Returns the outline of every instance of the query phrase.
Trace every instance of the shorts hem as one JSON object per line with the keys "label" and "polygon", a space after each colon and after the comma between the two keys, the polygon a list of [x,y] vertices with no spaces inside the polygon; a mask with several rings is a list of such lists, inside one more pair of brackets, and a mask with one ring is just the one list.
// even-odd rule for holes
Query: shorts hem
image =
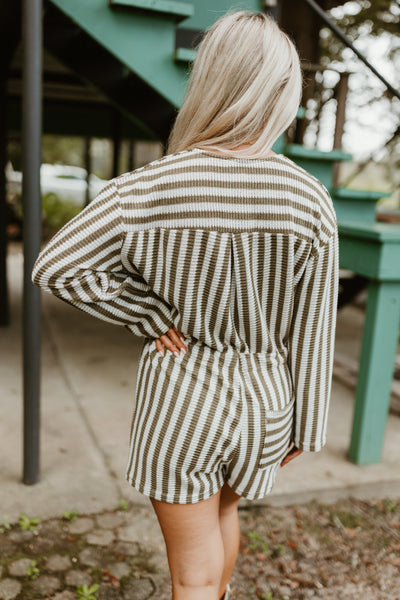
{"label": "shorts hem", "polygon": [[228,480],[225,482],[231,487],[232,491],[241,496],[241,498],[242,498],[246,500],[258,500],[263,498],[268,495],[269,495],[273,488],[273,486],[270,486],[266,488],[266,490],[261,493],[257,495],[256,493],[250,494],[252,493],[245,494],[243,489],[239,488],[241,487],[235,487],[237,488],[232,487]]}
{"label": "shorts hem", "polygon": [[192,500],[189,502],[186,501],[182,502],[175,502],[171,500],[169,495],[163,492],[160,492],[153,488],[149,488],[149,487],[138,484],[132,479],[125,477],[125,479],[129,485],[147,497],[164,502],[172,504],[179,504],[181,505],[194,504],[199,502],[210,498],[214,495],[218,493],[222,487],[224,482],[218,487],[216,491],[210,490],[211,494],[206,492],[196,495],[192,495]]}

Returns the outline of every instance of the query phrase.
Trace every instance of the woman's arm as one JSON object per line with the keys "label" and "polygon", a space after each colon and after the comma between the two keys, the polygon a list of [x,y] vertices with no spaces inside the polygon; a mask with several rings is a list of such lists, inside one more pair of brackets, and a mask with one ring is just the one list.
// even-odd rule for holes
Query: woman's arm
{"label": "woman's arm", "polygon": [[295,292],[295,304],[288,344],[288,358],[296,397],[294,443],[298,449],[317,452],[326,444],[326,433],[333,367],[339,275],[339,251],[337,223],[335,230],[327,240],[317,248],[313,248],[304,272]]}
{"label": "woman's arm", "polygon": [[37,257],[32,273],[32,281],[44,290],[52,293],[64,301],[98,318],[118,325],[122,325],[138,336],[157,338],[166,333],[173,325],[170,306],[154,293],[132,264],[128,264],[121,255],[125,234],[125,228],[116,185],[113,179],[91,203],[61,229],[56,234]]}

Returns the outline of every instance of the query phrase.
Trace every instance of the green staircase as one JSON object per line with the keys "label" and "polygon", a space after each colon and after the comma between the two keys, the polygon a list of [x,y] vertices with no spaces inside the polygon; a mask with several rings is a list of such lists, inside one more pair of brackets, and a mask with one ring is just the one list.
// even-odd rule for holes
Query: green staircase
{"label": "green staircase", "polygon": [[[262,10],[265,4],[260,0],[242,0],[239,5],[231,0],[186,0],[103,0],[44,0],[44,47],[89,85],[97,89],[122,115],[122,123],[129,123],[138,138],[166,141],[185,92],[189,65],[196,55],[194,48],[202,31],[232,7]],[[351,156],[340,151],[323,152],[294,144],[285,145],[283,135],[274,146],[275,151],[283,153],[322,181],[331,194],[338,218],[340,241],[340,266],[369,279],[369,292],[350,454],[350,458],[358,463],[379,461],[382,447],[400,319],[400,227],[376,223],[375,208],[377,200],[387,195],[383,193],[335,188],[333,182],[333,166],[338,161],[350,160]],[[119,131],[121,137],[128,131]]]}

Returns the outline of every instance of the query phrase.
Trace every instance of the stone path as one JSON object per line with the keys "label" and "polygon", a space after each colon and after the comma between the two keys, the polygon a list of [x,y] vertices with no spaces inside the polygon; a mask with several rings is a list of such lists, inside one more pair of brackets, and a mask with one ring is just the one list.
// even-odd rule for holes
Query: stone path
{"label": "stone path", "polygon": [[[400,498],[368,500],[348,499],[326,505],[315,502],[287,507],[249,507],[239,510],[241,536],[239,556],[231,579],[232,600],[382,600],[400,600]],[[126,510],[118,509],[95,514],[71,514],[44,520],[25,531],[17,521],[10,526],[0,522],[0,600],[171,600],[171,588],[164,542],[151,509],[131,504]],[[24,524],[30,524],[27,516]]]}
{"label": "stone path", "polygon": [[144,522],[148,522],[148,510],[136,506],[134,511],[117,510],[90,516],[76,516],[50,519],[39,523],[32,529],[22,530],[18,523],[8,527],[3,524],[0,539],[0,600],[74,600],[87,597],[79,594],[80,586],[98,586],[93,597],[103,600],[146,600],[151,597],[166,600],[171,597],[171,592],[164,547],[159,547],[159,540],[149,540],[142,530]]}

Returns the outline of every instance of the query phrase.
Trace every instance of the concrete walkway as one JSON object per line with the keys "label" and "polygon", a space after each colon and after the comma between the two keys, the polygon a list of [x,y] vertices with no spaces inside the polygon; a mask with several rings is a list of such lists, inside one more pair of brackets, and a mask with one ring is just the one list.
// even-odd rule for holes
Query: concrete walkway
{"label": "concrete walkway", "polygon": [[[42,331],[41,480],[31,487],[22,484],[22,343],[21,322],[23,257],[20,244],[11,244],[9,251],[9,280],[11,291],[11,327],[0,329],[0,448],[2,459],[0,465],[0,518],[5,513],[13,523],[24,511],[30,516],[45,518],[75,509],[82,514],[114,509],[122,498],[148,508],[149,521],[155,524],[149,500],[131,487],[124,479],[135,385],[137,361],[143,340],[130,335],[126,330],[95,319],[47,294],[42,293],[43,323]],[[319,453],[306,453],[280,471],[273,493],[258,504],[291,504],[316,499],[329,502],[344,496],[367,497],[400,496],[400,419],[392,414],[388,419],[383,456],[381,464],[358,466],[348,461],[346,455],[351,431],[354,391],[334,379],[327,446]],[[339,312],[336,345],[337,351],[354,359],[359,356],[364,314],[358,307],[349,306]],[[151,534],[155,544],[160,545],[160,536],[155,534],[156,527]]]}

